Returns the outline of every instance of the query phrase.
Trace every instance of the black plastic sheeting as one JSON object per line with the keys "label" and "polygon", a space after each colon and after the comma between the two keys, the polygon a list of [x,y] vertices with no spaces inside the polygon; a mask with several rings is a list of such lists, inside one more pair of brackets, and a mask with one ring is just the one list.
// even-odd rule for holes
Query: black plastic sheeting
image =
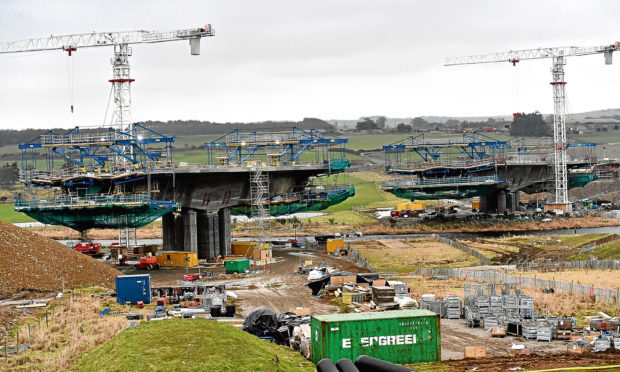
{"label": "black plastic sheeting", "polygon": [[[312,291],[312,295],[316,296],[319,292],[322,289],[329,283],[332,276],[345,276],[354,275],[353,273],[341,271],[333,274],[328,274],[317,280],[306,284]],[[356,274],[356,283],[372,283],[373,280],[379,279],[379,275],[375,273],[363,273],[359,274]]]}
{"label": "black plastic sheeting", "polygon": [[242,328],[242,330],[262,338],[268,339],[280,345],[289,345],[289,340],[292,336],[294,327],[303,324],[310,324],[310,317],[299,317],[291,312],[286,312],[278,315],[267,307],[259,307],[252,311],[245,319]]}
{"label": "black plastic sheeting", "polygon": [[264,336],[266,331],[273,334],[277,332],[278,325],[276,313],[266,307],[258,307],[251,312],[245,319],[241,329],[247,332],[262,337]]}

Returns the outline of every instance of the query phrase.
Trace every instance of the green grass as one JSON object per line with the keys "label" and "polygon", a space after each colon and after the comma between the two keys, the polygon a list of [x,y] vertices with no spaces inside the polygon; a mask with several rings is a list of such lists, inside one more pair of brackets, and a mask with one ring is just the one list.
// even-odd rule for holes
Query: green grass
{"label": "green grass", "polygon": [[341,211],[333,212],[320,216],[301,219],[305,222],[319,223],[327,225],[332,225],[336,226],[341,225],[353,226],[357,225],[373,223],[375,220],[369,217],[367,217],[359,213],[350,210],[348,211]]}
{"label": "green grass", "polygon": [[620,259],[620,239],[615,241],[611,242],[597,246],[594,250],[584,253],[575,255],[569,258],[570,261],[581,261],[590,260],[590,256],[594,256],[598,259]]}
{"label": "green grass", "polygon": [[[354,173],[358,176],[341,175],[338,179],[338,183],[351,183],[355,185],[356,193],[354,197],[349,198],[343,202],[325,209],[325,212],[350,211],[352,207],[361,208],[365,206],[371,208],[395,206],[404,201],[390,193],[384,192],[381,188],[380,182],[369,180],[372,179],[362,172],[362,174]],[[378,177],[378,174],[376,174],[375,181]]]}
{"label": "green grass", "polygon": [[426,267],[431,268],[453,268],[474,266],[480,264],[479,260],[472,256],[458,249],[431,239],[422,238],[420,239],[412,239],[403,241],[411,248],[399,248],[389,247],[377,242],[357,242],[351,245],[378,271],[390,271],[398,273],[409,273],[418,268]]}
{"label": "green grass", "polygon": [[37,222],[25,214],[20,212],[15,211],[13,204],[0,204],[0,221],[11,223]]}
{"label": "green grass", "polygon": [[145,322],[134,328],[126,329],[110,340],[100,345],[83,356],[75,365],[82,371],[142,371],[146,370],[157,371],[302,371],[315,371],[315,366],[291,349],[261,340],[229,324],[203,319],[172,319],[153,322]]}

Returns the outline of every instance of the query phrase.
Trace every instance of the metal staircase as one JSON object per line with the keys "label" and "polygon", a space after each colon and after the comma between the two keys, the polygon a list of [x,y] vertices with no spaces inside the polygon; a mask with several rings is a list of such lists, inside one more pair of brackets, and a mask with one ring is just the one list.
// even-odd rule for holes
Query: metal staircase
{"label": "metal staircase", "polygon": [[253,168],[250,174],[250,195],[251,201],[250,217],[254,219],[254,240],[257,243],[256,248],[261,247],[265,242],[269,242],[270,234],[270,219],[269,209],[270,205],[269,192],[269,174],[260,167],[258,166]]}

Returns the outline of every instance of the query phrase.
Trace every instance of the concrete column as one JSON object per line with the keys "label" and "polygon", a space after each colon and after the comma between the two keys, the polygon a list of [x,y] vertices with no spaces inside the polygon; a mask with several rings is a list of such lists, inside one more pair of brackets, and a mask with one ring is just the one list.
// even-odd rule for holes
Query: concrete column
{"label": "concrete column", "polygon": [[218,211],[219,238],[220,251],[220,255],[224,257],[231,254],[231,225],[230,208],[223,208]]}
{"label": "concrete column", "polygon": [[514,192],[515,198],[515,211],[519,211],[520,209],[520,205],[521,191],[518,190]]}
{"label": "concrete column", "polygon": [[184,250],[191,252],[197,252],[197,226],[196,211],[190,210],[183,214],[184,241]]}
{"label": "concrete column", "polygon": [[484,213],[488,213],[488,206],[489,196],[487,195],[484,195],[480,196],[480,209],[479,207],[480,212]]}
{"label": "concrete column", "polygon": [[208,213],[205,211],[199,211],[197,215],[197,234],[198,256],[199,259],[207,259],[211,257],[209,257],[208,234],[209,230],[208,221]]}
{"label": "concrete column", "polygon": [[184,249],[184,231],[183,216],[184,215],[180,214],[176,216],[175,217],[175,239],[174,250],[179,251],[183,251]]}
{"label": "concrete column", "polygon": [[212,252],[212,257],[214,258],[220,255],[219,232],[219,220],[217,214],[209,214],[209,228],[210,246],[209,251]]}
{"label": "concrete column", "polygon": [[503,191],[499,191],[497,194],[497,213],[504,213],[505,210],[506,212],[506,193]]}
{"label": "concrete column", "polygon": [[174,213],[170,213],[162,216],[162,223],[163,245],[163,250],[175,250],[175,217]]}

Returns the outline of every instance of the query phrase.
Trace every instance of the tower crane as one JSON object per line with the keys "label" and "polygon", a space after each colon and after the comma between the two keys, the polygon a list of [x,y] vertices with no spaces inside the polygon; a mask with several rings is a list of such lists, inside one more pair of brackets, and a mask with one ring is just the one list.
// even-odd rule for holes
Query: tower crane
{"label": "tower crane", "polygon": [[35,38],[6,42],[0,42],[0,54],[60,50],[67,52],[70,57],[77,49],[94,47],[113,46],[114,57],[110,60],[113,67],[113,78],[108,81],[112,83],[115,104],[111,124],[121,131],[126,132],[132,130],[130,84],[135,80],[130,77],[129,57],[133,54],[129,44],[156,43],[181,40],[189,40],[191,55],[200,55],[200,38],[214,36],[214,30],[209,23],[200,28],[165,31],[152,31],[142,30],[119,32],[97,32]]}
{"label": "tower crane", "polygon": [[554,164],[555,202],[554,207],[569,212],[571,208],[568,199],[568,183],[566,150],[567,146],[566,123],[566,100],[564,72],[564,66],[566,62],[566,57],[599,54],[603,54],[607,65],[612,64],[612,53],[620,49],[618,41],[613,44],[601,46],[587,47],[580,47],[574,46],[542,48],[510,51],[471,56],[447,57],[443,65],[447,66],[505,62],[512,63],[514,67],[519,62],[523,60],[552,58],[552,79],[551,83],[553,90],[554,114],[553,126],[554,138]]}

